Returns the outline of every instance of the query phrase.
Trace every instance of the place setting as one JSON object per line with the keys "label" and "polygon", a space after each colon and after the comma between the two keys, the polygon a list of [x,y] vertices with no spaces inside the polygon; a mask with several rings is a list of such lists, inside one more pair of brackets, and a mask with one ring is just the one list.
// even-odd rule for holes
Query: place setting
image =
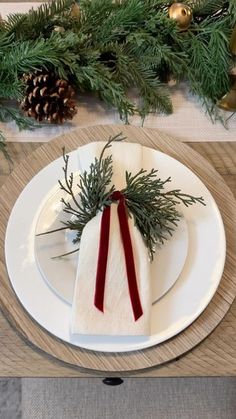
{"label": "place setting", "polygon": [[[131,127],[119,132],[118,127],[101,127],[78,130],[69,138],[65,136],[37,150],[35,156],[49,152],[51,163],[45,165],[40,161],[41,167],[24,186],[11,210],[7,225],[5,241],[6,266],[11,286],[30,321],[33,325],[31,340],[35,329],[53,341],[58,350],[50,349],[58,357],[67,358],[63,352],[66,346],[79,358],[80,352],[84,350],[89,357],[93,352],[102,357],[138,353],[149,348],[155,350],[180,338],[184,331],[188,332],[213,298],[220,283],[225,263],[226,249],[225,229],[219,209],[211,193],[199,177],[183,163],[162,150],[164,144],[171,149],[186,147],[172,140],[168,141],[155,131]],[[140,138],[147,138],[148,132],[157,144],[156,148],[140,144]],[[40,343],[46,349],[48,342]],[[160,137],[158,145],[155,135]],[[53,145],[57,150],[55,156]]]}
{"label": "place setting", "polygon": [[[3,174],[0,198],[0,264],[0,305],[6,317],[20,334],[36,348],[65,363],[85,370],[134,373],[141,370],[166,365],[190,351],[207,337],[216,328],[232,305],[236,294],[235,256],[236,252],[236,203],[230,188],[234,191],[234,156],[232,128],[235,122],[235,66],[236,46],[235,7],[232,1],[209,5],[207,1],[182,3],[135,0],[131,2],[54,0],[49,3],[25,5],[23,14],[3,6],[0,17],[0,149],[9,174]],[[13,141],[25,142],[14,146]]]}

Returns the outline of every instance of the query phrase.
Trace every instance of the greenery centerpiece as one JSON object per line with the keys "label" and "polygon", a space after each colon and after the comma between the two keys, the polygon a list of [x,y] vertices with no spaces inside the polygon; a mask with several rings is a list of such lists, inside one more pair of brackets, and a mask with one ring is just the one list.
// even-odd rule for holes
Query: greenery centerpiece
{"label": "greenery centerpiece", "polygon": [[[55,0],[25,14],[19,13],[9,15],[7,20],[0,20],[0,121],[5,122],[14,120],[20,129],[33,129],[36,124],[28,116],[35,117],[37,121],[62,122],[75,114],[74,103],[71,102],[72,86],[76,93],[87,91],[94,92],[108,105],[117,108],[122,119],[127,122],[130,115],[137,113],[143,118],[150,112],[171,113],[173,109],[168,84],[169,80],[187,80],[191,91],[199,97],[207,112],[213,120],[219,117],[217,102],[230,88],[231,82],[228,74],[233,65],[233,57],[229,46],[236,19],[236,0],[186,0],[184,4],[174,2],[174,14],[172,1],[164,0],[83,0],[78,3],[73,0]],[[137,89],[139,101],[135,104],[129,97],[129,88]],[[24,113],[13,105],[13,101],[20,103]],[[186,16],[183,24],[183,12]]]}

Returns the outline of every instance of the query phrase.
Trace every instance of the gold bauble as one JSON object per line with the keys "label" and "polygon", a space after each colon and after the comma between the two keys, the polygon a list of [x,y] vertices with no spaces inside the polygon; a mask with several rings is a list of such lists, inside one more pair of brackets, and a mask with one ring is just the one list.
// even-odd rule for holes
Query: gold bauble
{"label": "gold bauble", "polygon": [[230,79],[234,82],[236,82],[236,65],[234,68],[233,66],[229,72],[229,75]]}
{"label": "gold bauble", "polygon": [[80,8],[78,4],[76,3],[74,3],[71,8],[71,12],[70,13],[73,18],[75,18],[79,19],[81,14]]}
{"label": "gold bauble", "polygon": [[217,106],[225,111],[236,112],[236,80],[229,92],[224,95],[217,103]]}
{"label": "gold bauble", "polygon": [[230,41],[230,50],[233,55],[236,55],[236,25],[235,28],[233,30]]}
{"label": "gold bauble", "polygon": [[174,3],[170,6],[169,11],[169,16],[170,18],[175,20],[177,24],[180,31],[184,31],[188,29],[191,23],[192,17],[192,12],[191,8],[183,3]]}

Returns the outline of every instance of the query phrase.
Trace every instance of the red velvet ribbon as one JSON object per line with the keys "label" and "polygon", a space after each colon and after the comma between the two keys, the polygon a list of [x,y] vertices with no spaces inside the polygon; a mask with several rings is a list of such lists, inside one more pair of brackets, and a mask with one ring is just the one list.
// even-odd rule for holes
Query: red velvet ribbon
{"label": "red velvet ribbon", "polygon": [[[140,300],[137,283],[135,268],[133,252],[131,239],[128,222],[128,217],[126,208],[124,195],[118,191],[114,191],[111,196],[111,199],[115,201],[119,201],[117,210],[118,214],[121,236],[123,244],[127,275],[130,298],[132,306],[135,321],[139,319],[142,316],[143,312]],[[99,249],[96,280],[94,303],[97,308],[104,313],[104,300],[105,284],[107,264],[109,244],[110,220],[110,205],[109,207],[104,208],[101,221],[101,227]]]}

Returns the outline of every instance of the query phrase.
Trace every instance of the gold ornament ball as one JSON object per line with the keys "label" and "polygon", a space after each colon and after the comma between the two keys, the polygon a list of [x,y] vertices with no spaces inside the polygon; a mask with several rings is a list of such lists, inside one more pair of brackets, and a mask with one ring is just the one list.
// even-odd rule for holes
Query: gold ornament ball
{"label": "gold ornament ball", "polygon": [[180,31],[184,31],[188,29],[191,23],[192,17],[192,12],[191,8],[183,3],[174,3],[170,6],[169,11],[169,16],[170,18],[175,20],[178,26]]}
{"label": "gold ornament ball", "polygon": [[70,13],[73,18],[80,19],[81,12],[78,3],[74,3],[72,6],[71,11],[71,13]]}
{"label": "gold ornament ball", "polygon": [[229,92],[224,95],[217,103],[217,106],[225,111],[234,112],[236,112],[236,81],[235,81],[232,87],[229,91]]}
{"label": "gold ornament ball", "polygon": [[232,33],[230,41],[230,50],[233,55],[236,55],[236,26],[235,26]]}

